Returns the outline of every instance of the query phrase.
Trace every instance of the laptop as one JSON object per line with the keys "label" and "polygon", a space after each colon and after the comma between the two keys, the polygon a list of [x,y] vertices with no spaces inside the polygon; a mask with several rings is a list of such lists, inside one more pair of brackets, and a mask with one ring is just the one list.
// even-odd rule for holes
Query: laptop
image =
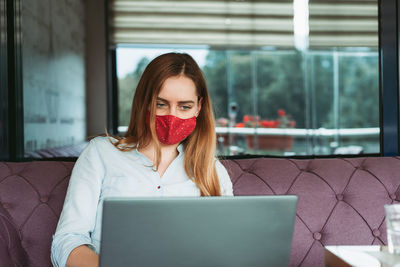
{"label": "laptop", "polygon": [[100,250],[100,267],[124,267],[128,266],[149,267],[205,267],[243,267],[288,266],[296,211],[297,196],[237,196],[235,197],[187,197],[153,198],[108,198],[104,200],[102,224],[102,238]]}

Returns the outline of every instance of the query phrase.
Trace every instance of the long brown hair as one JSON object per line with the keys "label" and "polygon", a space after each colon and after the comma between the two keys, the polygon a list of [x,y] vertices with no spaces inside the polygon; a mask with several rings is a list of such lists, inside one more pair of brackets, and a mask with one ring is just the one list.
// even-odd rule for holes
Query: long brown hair
{"label": "long brown hair", "polygon": [[[204,77],[199,67],[192,57],[187,54],[175,53],[169,53],[159,56],[149,63],[141,77],[135,92],[133,101],[130,121],[128,129],[124,137],[113,137],[117,139],[117,142],[109,141],[117,148],[122,151],[129,151],[135,148],[142,147],[146,147],[153,139],[156,149],[156,154],[154,167],[157,169],[161,160],[161,154],[160,143],[156,134],[155,127],[156,99],[165,80],[171,77],[182,75],[191,79],[194,83],[196,87],[199,100],[201,99],[201,109],[198,115],[195,130],[183,141],[183,145],[185,154],[184,163],[184,168],[186,173],[191,180],[196,183],[200,190],[202,196],[221,196],[221,191],[215,165],[215,154],[216,136],[214,119],[211,102]],[[150,129],[146,124],[146,114],[150,109]]]}

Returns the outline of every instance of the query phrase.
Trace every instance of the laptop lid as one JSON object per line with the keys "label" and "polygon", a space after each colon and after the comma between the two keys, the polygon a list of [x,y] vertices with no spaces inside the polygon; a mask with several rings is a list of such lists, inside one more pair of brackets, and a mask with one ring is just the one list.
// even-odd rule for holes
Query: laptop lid
{"label": "laptop lid", "polygon": [[206,266],[210,267],[277,266],[288,266],[296,211],[297,196],[241,196],[239,197],[201,197],[193,198],[189,197],[159,198],[109,198],[104,200],[102,224],[102,238],[100,252],[100,267],[106,267],[146,266],[202,267]]}

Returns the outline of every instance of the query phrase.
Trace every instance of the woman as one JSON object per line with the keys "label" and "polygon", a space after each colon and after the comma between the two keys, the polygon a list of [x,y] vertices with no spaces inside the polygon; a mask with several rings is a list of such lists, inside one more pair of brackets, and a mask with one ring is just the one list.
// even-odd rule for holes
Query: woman
{"label": "woman", "polygon": [[63,208],[53,240],[51,252],[51,258],[54,266],[98,266],[99,259],[102,205],[104,198],[112,196],[128,197],[143,196],[210,196],[233,195],[231,181],[227,172],[221,163],[215,159],[215,151],[216,137],[211,104],[205,81],[200,69],[194,60],[188,54],[168,53],[155,58],[146,68],[138,84],[133,101],[130,124],[124,138],[99,136],[91,140],[78,159],[72,172],[68,189]]}

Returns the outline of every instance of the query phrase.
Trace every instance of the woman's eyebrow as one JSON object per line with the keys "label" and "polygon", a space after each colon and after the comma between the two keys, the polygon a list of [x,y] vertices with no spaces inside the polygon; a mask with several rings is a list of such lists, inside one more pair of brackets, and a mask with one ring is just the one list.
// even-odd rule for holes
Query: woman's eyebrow
{"label": "woman's eyebrow", "polygon": [[157,96],[157,101],[170,102],[162,98],[158,97]]}
{"label": "woman's eyebrow", "polygon": [[178,101],[179,104],[194,104],[195,102],[190,100],[188,101]]}
{"label": "woman's eyebrow", "polygon": [[[195,102],[191,100],[188,100],[184,101],[178,101],[178,104],[194,104]],[[157,96],[157,100],[169,103],[169,101],[165,99],[158,97]]]}

